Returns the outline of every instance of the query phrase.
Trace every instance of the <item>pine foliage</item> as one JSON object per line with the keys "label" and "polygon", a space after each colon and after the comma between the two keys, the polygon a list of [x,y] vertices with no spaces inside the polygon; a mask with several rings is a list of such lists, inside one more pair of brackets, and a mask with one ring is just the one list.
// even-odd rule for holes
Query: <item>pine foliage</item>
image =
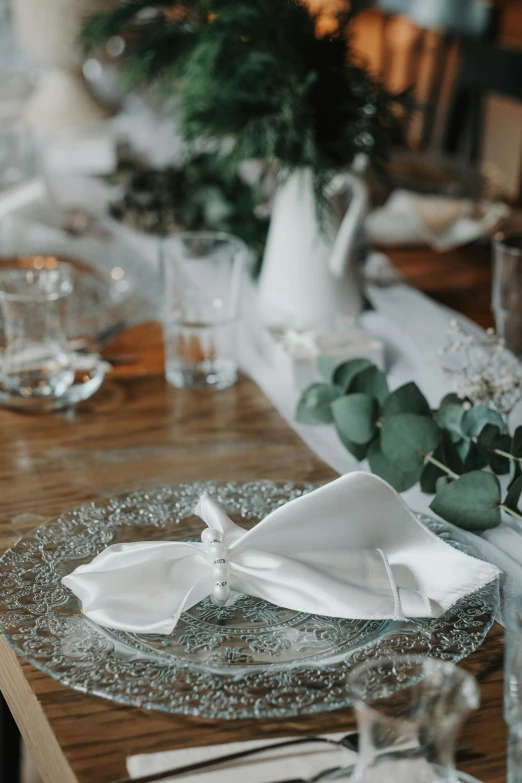
{"label": "pine foliage", "polygon": [[286,173],[307,165],[313,169],[318,193],[322,193],[330,172],[350,164],[357,153],[365,153],[375,165],[383,164],[393,146],[402,143],[405,119],[411,109],[409,94],[392,94],[357,61],[352,50],[348,27],[355,9],[338,14],[337,32],[324,37],[317,37],[317,18],[298,0],[162,0],[125,0],[117,8],[89,18],[82,37],[89,46],[99,46],[115,35],[126,35],[127,76],[131,83],[159,82],[166,91],[180,90],[181,129],[189,141],[207,137],[230,140],[230,159],[235,163],[255,157],[277,164]]}

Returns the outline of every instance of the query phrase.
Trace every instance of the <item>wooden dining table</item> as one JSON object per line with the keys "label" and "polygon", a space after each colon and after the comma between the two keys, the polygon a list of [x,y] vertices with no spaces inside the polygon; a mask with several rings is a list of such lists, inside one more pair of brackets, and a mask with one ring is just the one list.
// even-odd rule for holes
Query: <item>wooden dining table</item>
{"label": "wooden dining table", "polygon": [[[159,323],[149,323],[129,329],[106,348],[107,356],[127,355],[132,363],[115,368],[95,397],[72,410],[51,415],[26,415],[0,410],[0,547],[3,551],[36,525],[77,504],[143,487],[189,480],[226,480],[285,479],[327,482],[336,474],[316,457],[284,421],[257,386],[244,376],[234,387],[219,392],[182,390],[168,386],[163,374],[163,350]],[[69,689],[18,657],[0,637],[0,689],[45,783],[109,783],[125,776],[127,755],[256,738],[353,729],[354,715],[350,709],[287,719],[213,720],[166,714],[129,707]],[[481,647],[461,663],[479,679],[483,705],[467,722],[457,745],[462,749],[460,768],[487,783],[503,783],[506,775],[506,730],[503,718],[503,629],[495,623]],[[440,255],[421,247],[392,253],[392,259],[411,284],[487,327],[492,321],[489,306],[491,279],[489,248],[472,246]]]}

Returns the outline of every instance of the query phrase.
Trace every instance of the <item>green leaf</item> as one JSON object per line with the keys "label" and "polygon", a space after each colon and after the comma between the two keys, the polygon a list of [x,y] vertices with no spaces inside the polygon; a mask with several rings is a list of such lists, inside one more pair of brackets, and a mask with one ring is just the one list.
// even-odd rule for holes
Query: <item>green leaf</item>
{"label": "green leaf", "polygon": [[518,504],[520,497],[522,493],[522,476],[519,476],[516,480],[512,482],[509,489],[506,497],[504,501],[504,505],[513,510],[518,512]]}
{"label": "green leaf", "polygon": [[497,425],[488,423],[484,426],[482,430],[478,436],[477,441],[480,446],[486,449],[492,447],[495,440],[499,437],[501,433],[500,429]]}
{"label": "green leaf", "polygon": [[443,488],[454,481],[454,480],[451,476],[445,475],[439,478],[436,483],[436,492],[440,492]]}
{"label": "green leaf", "polygon": [[486,424],[492,424],[497,426],[502,433],[505,428],[504,423],[500,415],[495,411],[484,406],[475,406],[464,412],[461,424],[463,433],[470,438],[476,437],[482,430]]}
{"label": "green leaf", "polygon": [[514,483],[522,474],[522,470],[519,461],[512,461],[510,467],[510,482],[508,485],[508,491]]}
{"label": "green leaf", "polygon": [[331,408],[331,403],[342,395],[342,391],[339,387],[328,384],[315,383],[305,390],[298,404],[296,414],[296,418],[300,423],[316,425],[332,423],[333,419]]}
{"label": "green leaf", "polygon": [[470,446],[474,443],[466,438],[462,438],[458,440],[453,440],[454,433],[449,432],[450,436],[458,453],[460,458],[465,465],[465,461],[470,451]]}
{"label": "green leaf", "polygon": [[356,393],[367,394],[377,400],[381,406],[389,395],[389,388],[385,374],[375,366],[371,366],[361,371],[354,376],[348,387],[347,391],[349,394]]}
{"label": "green leaf", "polygon": [[431,416],[431,410],[429,405],[423,394],[415,383],[411,382],[404,385],[390,394],[386,400],[383,409],[383,416],[390,415],[395,415],[401,413],[414,413],[420,415],[427,416]]}
{"label": "green leaf", "polygon": [[322,378],[329,384],[333,384],[333,378],[335,370],[335,362],[333,358],[327,355],[318,355],[316,362],[316,366],[319,373]]}
{"label": "green leaf", "polygon": [[487,466],[488,462],[487,455],[474,441],[469,441],[469,443],[466,456],[464,460],[464,467],[466,472],[480,470]]}
{"label": "green leaf", "polygon": [[356,375],[363,370],[373,366],[371,361],[365,358],[358,358],[343,363],[336,368],[333,377],[333,382],[347,392],[351,382]]}
{"label": "green leaf", "polygon": [[446,520],[464,529],[476,532],[481,532],[498,526],[501,521],[501,514],[500,507],[501,493],[500,484],[496,476],[490,473],[482,471],[473,471],[440,488],[430,506],[433,511]]}
{"label": "green leaf", "polygon": [[516,457],[522,457],[522,426],[517,427],[513,436],[511,448],[511,454]]}
{"label": "green leaf", "polygon": [[337,434],[340,440],[347,450],[360,462],[366,459],[370,445],[370,443],[364,444],[357,444],[353,442],[346,438],[342,432],[336,427]]}
{"label": "green leaf", "polygon": [[[464,472],[464,466],[455,444],[453,443],[449,432],[443,430],[441,433],[441,442],[439,446],[433,454],[433,457],[454,472],[460,475]],[[436,492],[438,480],[442,477],[448,476],[448,473],[427,460],[421,478],[421,487],[422,491],[430,494]]]}
{"label": "green leaf", "polygon": [[437,424],[442,428],[450,432],[455,434],[460,438],[462,437],[461,422],[464,412],[463,402],[456,394],[450,394],[443,399],[439,408],[434,417]]}
{"label": "green leaf", "polygon": [[375,435],[377,430],[376,424],[379,411],[377,401],[367,394],[350,394],[338,398],[332,403],[331,408],[337,431],[342,434],[342,437],[356,444],[363,445],[369,443]]}
{"label": "green leaf", "polygon": [[497,449],[504,452],[509,453],[511,445],[511,437],[506,434],[500,435],[491,443],[491,449],[488,454],[488,461],[491,468],[496,475],[504,475],[509,473],[510,469],[511,461],[509,458],[496,454],[493,449]]}
{"label": "green leaf", "polygon": [[[447,474],[431,462],[427,461],[423,467],[420,479],[420,484],[422,492],[429,494],[432,494],[436,492],[437,482],[439,479],[447,475]],[[436,450],[433,455],[438,459],[438,450]]]}
{"label": "green leaf", "polygon": [[389,483],[396,491],[401,492],[408,490],[418,482],[422,470],[422,466],[417,467],[411,471],[404,471],[398,468],[397,465],[389,461],[382,451],[380,443],[377,438],[370,446],[368,452],[368,459],[372,472],[379,476]]}
{"label": "green leaf", "polygon": [[403,471],[407,472],[412,471],[423,466],[426,455],[432,453],[440,443],[440,432],[434,421],[430,418],[408,413],[403,413],[393,416],[389,416],[382,420],[381,435],[382,449],[387,459],[396,464]]}

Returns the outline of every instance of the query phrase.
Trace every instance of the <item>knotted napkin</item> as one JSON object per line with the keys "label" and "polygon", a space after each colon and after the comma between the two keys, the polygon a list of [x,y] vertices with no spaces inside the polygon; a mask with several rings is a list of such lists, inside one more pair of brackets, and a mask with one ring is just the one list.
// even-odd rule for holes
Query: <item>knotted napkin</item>
{"label": "knotted napkin", "polygon": [[182,613],[210,595],[218,605],[234,599],[234,592],[251,595],[288,609],[322,615],[358,619],[397,619],[438,616],[464,597],[498,577],[498,568],[454,549],[424,527],[388,483],[371,474],[357,472],[346,475],[273,511],[248,532],[236,525],[208,494],[201,496],[195,512],[206,524],[201,543],[152,541],[111,545],[93,560],[62,579],[80,600],[86,617],[103,626],[138,633],[170,634]]}

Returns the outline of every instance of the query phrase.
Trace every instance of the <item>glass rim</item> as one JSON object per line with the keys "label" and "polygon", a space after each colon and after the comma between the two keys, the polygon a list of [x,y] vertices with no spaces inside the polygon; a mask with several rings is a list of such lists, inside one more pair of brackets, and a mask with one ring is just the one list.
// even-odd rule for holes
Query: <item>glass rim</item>
{"label": "glass rim", "polygon": [[[496,249],[500,249],[504,252],[522,258],[522,230],[518,231],[510,231],[512,232],[500,231],[493,235],[493,244]],[[506,243],[508,239],[513,237],[520,237],[521,241],[521,247],[517,248],[511,247]]]}
{"label": "glass rim", "polygon": [[181,231],[159,239],[160,247],[165,249],[168,252],[170,244],[193,240],[210,240],[227,242],[231,245],[235,245],[240,250],[246,254],[248,251],[248,245],[239,237],[230,233],[222,231],[203,230],[201,231]]}
{"label": "glass rim", "polygon": [[[6,270],[5,275],[0,271],[0,300],[15,302],[31,302],[56,301],[60,299],[65,298],[71,294],[73,289],[73,266],[67,262],[57,260],[56,265],[51,268],[38,268],[29,266],[25,267],[17,267]],[[46,272],[58,272],[62,274],[64,278],[68,278],[71,284],[70,290],[62,292],[57,292],[44,296],[29,296],[24,293],[10,293],[3,288],[2,277],[15,274],[23,275],[27,275],[28,272],[33,272],[39,275]]]}
{"label": "glass rim", "polygon": [[[388,694],[383,693],[365,698],[357,688],[356,681],[360,674],[379,668],[388,663],[394,665],[409,665],[413,667],[417,666],[424,670],[427,664],[434,671],[451,671],[457,675],[461,682],[474,682],[475,678],[471,673],[456,665],[456,663],[413,653],[400,655],[384,655],[364,661],[356,665],[346,678],[347,685],[353,696],[354,704],[363,703],[371,707],[372,702],[391,696],[395,693],[411,687],[411,683],[405,682],[398,687],[390,690]],[[429,670],[424,673],[429,674]]]}

